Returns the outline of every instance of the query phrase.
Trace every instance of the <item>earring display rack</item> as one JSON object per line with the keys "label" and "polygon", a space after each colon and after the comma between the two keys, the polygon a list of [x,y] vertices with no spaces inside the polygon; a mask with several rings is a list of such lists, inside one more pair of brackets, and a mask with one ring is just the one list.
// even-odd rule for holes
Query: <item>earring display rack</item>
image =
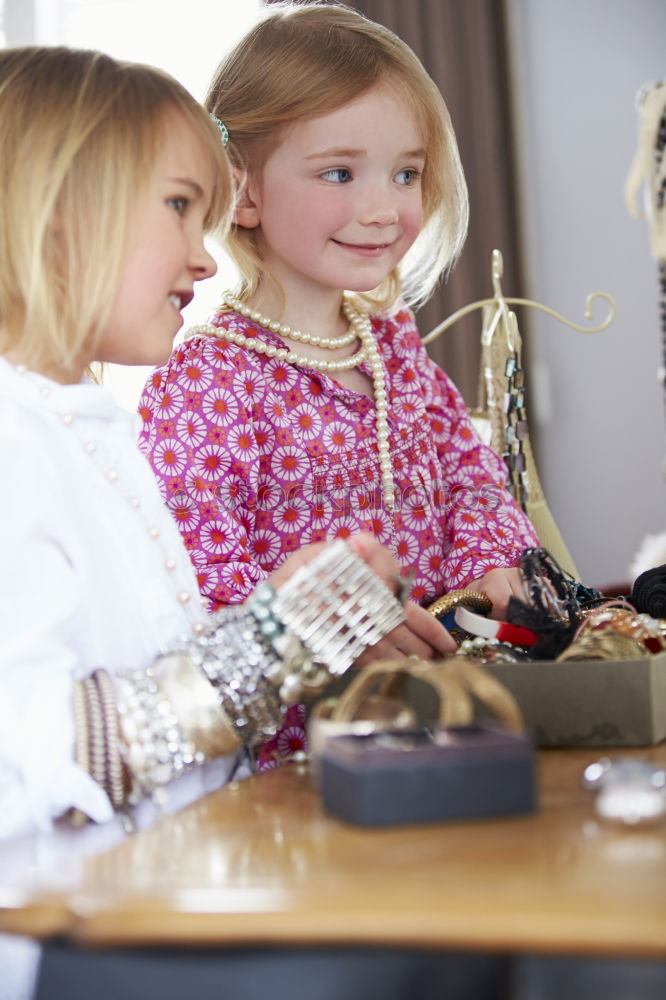
{"label": "earring display rack", "polygon": [[574,563],[547,505],[538,474],[530,441],[526,407],[526,387],[522,356],[522,341],[515,312],[509,307],[515,305],[537,308],[574,330],[587,333],[596,333],[605,330],[615,318],[616,308],[613,298],[605,292],[594,292],[586,297],[585,318],[592,321],[594,303],[601,298],[608,306],[608,313],[602,322],[595,325],[582,325],[572,321],[549,307],[530,299],[505,297],[501,285],[504,266],[501,252],[494,249],[491,260],[491,278],[494,297],[476,301],[458,310],[423,337],[424,344],[430,343],[463,317],[476,310],[482,310],[481,358],[477,407],[472,410],[472,420],[484,442],[503,458],[507,467],[508,485],[515,499],[530,519],[541,541],[563,568],[578,578]]}

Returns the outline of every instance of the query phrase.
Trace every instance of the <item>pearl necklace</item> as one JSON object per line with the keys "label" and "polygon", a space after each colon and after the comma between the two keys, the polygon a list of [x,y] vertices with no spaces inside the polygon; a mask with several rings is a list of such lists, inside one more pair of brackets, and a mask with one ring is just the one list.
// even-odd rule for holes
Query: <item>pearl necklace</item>
{"label": "pearl necklace", "polygon": [[[351,344],[354,340],[358,338],[358,334],[351,320],[349,330],[344,334],[335,338],[323,337],[306,333],[275,320],[271,320],[262,314],[246,306],[240,299],[229,292],[224,292],[222,304],[251,320],[279,335],[303,343],[333,349]],[[345,315],[349,318],[345,309]]]}
{"label": "pearl necklace", "polygon": [[[354,332],[348,343],[355,339],[360,339],[362,346],[357,352],[348,358],[332,361],[311,358],[285,348],[280,348],[267,344],[255,337],[250,337],[208,324],[197,325],[189,329],[186,335],[197,334],[211,334],[243,348],[301,367],[308,367],[323,372],[345,371],[355,368],[369,358],[360,331],[348,315],[350,322],[354,328]],[[244,306],[240,307],[232,306],[233,310],[265,328],[286,337],[298,338],[293,336],[294,332],[298,333],[302,342],[314,342],[304,340],[307,335],[271,320],[259,313]],[[327,348],[331,346],[331,338],[321,338],[319,346]],[[363,320],[359,313],[358,320]],[[338,341],[334,346],[340,346]],[[227,301],[225,296],[223,304]]]}
{"label": "pearl necklace", "polygon": [[390,452],[385,368],[372,331],[370,317],[356,309],[347,298],[343,299],[342,309],[350,325],[349,331],[340,338],[319,337],[292,328],[251,309],[230,293],[225,293],[222,304],[266,329],[283,337],[327,349],[335,349],[359,339],[361,348],[349,358],[332,361],[311,358],[285,348],[278,348],[261,340],[208,324],[193,326],[186,335],[208,334],[249,350],[302,367],[326,373],[354,369],[367,360],[370,367],[375,401],[375,428],[384,502],[389,510],[393,511],[395,503],[395,490]]}

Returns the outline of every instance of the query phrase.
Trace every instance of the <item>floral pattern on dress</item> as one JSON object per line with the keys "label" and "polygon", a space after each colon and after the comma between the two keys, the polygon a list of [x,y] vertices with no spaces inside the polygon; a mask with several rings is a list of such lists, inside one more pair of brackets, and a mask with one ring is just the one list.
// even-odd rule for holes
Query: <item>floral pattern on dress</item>
{"label": "floral pattern on dress", "polygon": [[262,744],[257,755],[257,770],[261,772],[273,769],[293,759],[296,755],[301,756],[307,754],[308,750],[305,709],[303,705],[292,705],[287,710],[284,716],[282,724],[277,734],[271,739]]}
{"label": "floral pattern on dress", "polygon": [[[375,433],[374,400],[344,387],[327,374],[258,354],[208,334],[188,338],[148,380],[138,407],[143,423],[139,444],[151,462],[163,496],[179,526],[211,610],[244,601],[260,581],[281,564],[291,552],[311,542],[344,538],[359,530],[370,531],[393,552],[403,569],[415,571],[411,599],[425,604],[484,575],[489,569],[516,566],[523,548],[539,544],[530,522],[508,492],[505,463],[479,439],[458,389],[426,353],[410,310],[401,307],[392,317],[372,317],[373,330],[385,365],[391,454],[397,502],[393,513],[384,506]],[[280,337],[237,313],[229,312],[214,316],[213,325],[282,348]]]}

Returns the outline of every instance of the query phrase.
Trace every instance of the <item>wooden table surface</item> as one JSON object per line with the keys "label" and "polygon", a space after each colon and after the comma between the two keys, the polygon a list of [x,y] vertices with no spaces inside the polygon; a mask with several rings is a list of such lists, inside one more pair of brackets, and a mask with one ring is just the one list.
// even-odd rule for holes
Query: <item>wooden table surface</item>
{"label": "wooden table surface", "polygon": [[[75,883],[49,890],[47,877],[22,892],[0,890],[0,929],[43,937],[59,933],[72,940],[97,945],[367,944],[550,953],[666,957],[666,825],[638,832],[606,826],[595,820],[592,794],[581,787],[582,768],[602,755],[600,750],[540,750],[538,757],[539,812],[524,817],[372,830],[351,827],[324,814],[308,765],[292,765],[227,787],[85,862]],[[657,748],[625,752],[666,766],[666,743]]]}

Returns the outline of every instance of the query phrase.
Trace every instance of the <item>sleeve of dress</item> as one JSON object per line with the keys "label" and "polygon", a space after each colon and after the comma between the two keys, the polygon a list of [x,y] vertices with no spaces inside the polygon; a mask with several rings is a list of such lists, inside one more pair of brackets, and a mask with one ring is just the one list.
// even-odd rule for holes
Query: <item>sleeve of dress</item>
{"label": "sleeve of dress", "polygon": [[197,574],[200,592],[208,601],[210,610],[244,601],[267,574],[258,564],[248,541],[248,530],[254,519],[258,501],[259,456],[253,423],[251,395],[245,395],[249,362],[246,352],[226,343],[208,338],[193,338],[174,351],[168,363],[155,370],[147,382],[139,402],[139,412],[142,422],[138,443],[154,470],[162,496],[176,521]]}
{"label": "sleeve of dress", "polygon": [[481,577],[491,569],[512,567],[518,564],[523,549],[540,544],[529,519],[508,491],[506,466],[500,456],[482,442],[472,424],[468,408],[452,381],[429,357],[423,345],[418,344],[417,363],[425,390],[425,403],[441,475],[440,493],[447,545],[444,570],[447,590],[460,588]]}
{"label": "sleeve of dress", "polygon": [[0,460],[10,479],[2,492],[0,526],[0,613],[3,624],[0,645],[0,838],[50,830],[53,821],[74,806],[101,822],[112,817],[112,808],[103,790],[75,763],[72,682],[80,669],[75,640],[76,620],[82,606],[79,585],[59,527],[58,470],[49,467],[49,457],[33,436],[16,431],[3,434],[0,443]]}

